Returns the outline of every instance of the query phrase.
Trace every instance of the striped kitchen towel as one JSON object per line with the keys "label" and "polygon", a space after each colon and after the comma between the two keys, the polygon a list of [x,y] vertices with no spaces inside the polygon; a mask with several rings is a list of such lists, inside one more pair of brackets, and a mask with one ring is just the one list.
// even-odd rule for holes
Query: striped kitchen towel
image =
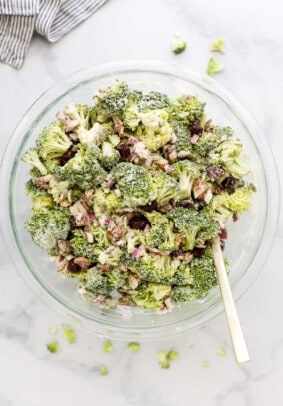
{"label": "striped kitchen towel", "polygon": [[34,31],[46,37],[48,41],[55,42],[81,22],[86,19],[107,0],[0,0],[0,61],[10,65],[15,68],[19,69],[22,65]]}

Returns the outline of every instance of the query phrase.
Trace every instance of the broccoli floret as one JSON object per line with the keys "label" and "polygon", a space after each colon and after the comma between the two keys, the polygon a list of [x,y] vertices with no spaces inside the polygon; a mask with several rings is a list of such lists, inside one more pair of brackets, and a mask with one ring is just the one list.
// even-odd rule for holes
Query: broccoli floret
{"label": "broccoli floret", "polygon": [[164,109],[170,106],[170,101],[167,95],[163,93],[156,91],[152,91],[146,94],[143,94],[140,100],[137,105],[139,110],[140,111],[153,110],[160,109]]}
{"label": "broccoli floret", "polygon": [[32,197],[31,204],[33,213],[34,212],[38,212],[42,209],[52,209],[55,207],[55,203],[52,197],[48,193],[44,192],[40,194],[35,195],[37,196]]}
{"label": "broccoli floret", "polygon": [[185,40],[184,40],[180,34],[179,35],[175,35],[175,37],[172,42],[172,50],[175,54],[179,54],[183,52],[186,48],[187,44]]}
{"label": "broccoli floret", "polygon": [[95,245],[88,242],[84,234],[81,230],[74,230],[72,231],[73,235],[70,240],[70,244],[72,252],[72,254],[76,257],[84,257],[88,259],[93,263],[97,262],[98,256],[96,251],[95,250]]}
{"label": "broccoli floret", "polygon": [[153,180],[150,173],[143,167],[129,163],[119,163],[116,167],[112,169],[112,175],[120,192],[121,192],[124,204],[132,207],[148,204],[156,198],[156,194],[153,183]]}
{"label": "broccoli floret", "polygon": [[[49,182],[49,187],[48,191],[52,196],[52,197],[56,203],[62,203],[63,201],[67,201],[68,203],[69,186],[69,182],[67,181],[59,181],[54,178]],[[71,203],[71,200],[68,205],[72,204]]]}
{"label": "broccoli floret", "polygon": [[229,140],[233,134],[233,130],[229,127],[216,127],[213,132],[204,132],[201,136],[196,143],[191,145],[192,155],[195,159],[197,161],[201,160],[209,155],[209,153],[214,151],[217,147],[222,145],[222,143]]}
{"label": "broccoli floret", "polygon": [[180,192],[178,182],[174,179],[165,173],[164,172],[160,172],[155,174],[153,178],[155,190],[156,192],[156,201],[158,205],[158,206],[162,206],[166,205],[170,200],[175,201],[179,199],[180,197]]}
{"label": "broccoli floret", "polygon": [[102,168],[97,159],[98,155],[98,148],[94,145],[89,145],[86,147],[82,147],[77,151],[76,155],[67,162],[64,166],[58,167],[56,173],[58,177],[69,182],[70,186],[78,186],[84,190],[92,188],[97,186],[101,184],[105,179],[107,174],[105,170]]}
{"label": "broccoli floret", "polygon": [[211,51],[218,52],[222,53],[222,54],[226,53],[224,52],[224,48],[225,40],[222,38],[217,39],[213,40],[211,47]]}
{"label": "broccoli floret", "polygon": [[156,309],[160,308],[164,306],[164,300],[170,295],[171,287],[167,285],[159,284],[147,283],[143,283],[139,288],[136,294],[133,294],[132,297],[136,305],[142,307],[146,309]]}
{"label": "broccoli floret", "polygon": [[198,165],[191,161],[187,160],[179,161],[172,165],[173,169],[172,176],[178,180],[179,182],[180,195],[181,199],[191,198],[191,193],[194,180],[200,176],[201,174],[199,165]]}
{"label": "broccoli floret", "polygon": [[46,168],[39,158],[39,156],[38,152],[36,148],[30,148],[24,153],[21,159],[22,159],[22,161],[31,165],[38,170],[40,175],[45,175],[48,173]]}
{"label": "broccoli floret", "polygon": [[83,284],[86,290],[96,295],[108,295],[112,292],[112,288],[109,282],[107,275],[102,273],[97,269],[96,268],[92,268],[88,270],[86,277],[86,282]]}
{"label": "broccoli floret", "polygon": [[69,116],[71,120],[74,120],[74,124],[78,123],[77,124],[77,125],[72,131],[76,133],[79,133],[82,129],[87,130],[90,128],[91,124],[91,120],[93,112],[93,110],[90,106],[83,104],[70,104],[66,106],[63,113]]}
{"label": "broccoli floret", "polygon": [[111,170],[113,166],[114,166],[119,162],[120,156],[119,151],[115,150],[111,143],[107,142],[103,142],[102,147],[102,154],[100,159],[100,163],[103,167],[103,168],[107,170]]}
{"label": "broccoli floret", "polygon": [[127,246],[127,252],[129,253],[133,253],[134,249],[135,251],[136,246],[143,245],[145,242],[144,234],[139,230],[133,229],[135,230],[131,230],[126,234]]}
{"label": "broccoli floret", "polygon": [[148,217],[145,213],[145,215],[151,223],[151,227],[150,231],[146,235],[146,245],[157,248],[163,250],[170,251],[176,249],[175,236],[173,232],[173,224],[167,219],[165,215],[162,215],[156,212],[151,212],[153,213],[148,213]]}
{"label": "broccoli floret", "polygon": [[91,234],[93,235],[95,243],[95,246],[103,250],[107,248],[111,245],[107,236],[107,230],[99,226],[92,226],[91,229]]}
{"label": "broccoli floret", "polygon": [[175,227],[185,235],[184,245],[187,250],[191,250],[194,248],[196,240],[198,233],[200,233],[200,238],[210,239],[217,235],[220,230],[218,225],[208,216],[203,213],[199,212],[195,210],[189,210],[185,208],[179,207],[175,207],[168,215],[168,217],[173,220]]}
{"label": "broccoli floret", "polygon": [[94,212],[95,212],[99,211],[101,207],[107,207],[107,211],[110,215],[113,211],[117,211],[122,208],[122,203],[123,201],[121,197],[117,196],[117,194],[112,191],[108,193],[104,193],[102,189],[98,188],[100,189],[96,189],[93,199],[94,205]]}
{"label": "broccoli floret", "polygon": [[172,260],[167,256],[163,256],[152,254],[147,253],[142,256],[136,264],[136,268],[135,270],[143,280],[150,282],[166,284],[171,284],[174,279],[174,275],[176,272],[180,263],[178,260]]}
{"label": "broccoli floret", "polygon": [[26,221],[25,226],[28,232],[29,231],[34,242],[42,248],[48,250],[56,246],[57,239],[65,240],[67,238],[70,228],[69,216],[65,209],[53,209],[43,209],[39,211],[34,212],[30,218]]}
{"label": "broccoli floret", "polygon": [[150,151],[154,152],[156,151],[168,143],[171,139],[172,132],[171,127],[168,122],[168,113],[164,110],[152,110],[152,111],[139,114],[143,125],[138,127],[136,131],[136,135],[146,146]]}
{"label": "broccoli floret", "polygon": [[126,284],[128,276],[127,272],[122,271],[118,268],[114,268],[112,271],[108,272],[107,273],[108,282],[110,285],[112,290],[115,290],[120,288],[124,285]]}
{"label": "broccoli floret", "polygon": [[225,168],[230,174],[236,178],[242,178],[251,171],[250,167],[246,165],[244,161],[240,157],[242,150],[242,143],[238,140],[227,140],[220,144],[209,153],[208,158],[210,163],[217,166],[221,166]]}
{"label": "broccoli floret", "polygon": [[100,89],[94,98],[95,106],[98,115],[107,118],[111,118],[115,116],[121,116],[128,102],[129,98],[129,90],[128,85],[124,82],[120,82],[118,81],[110,86],[103,89]]}
{"label": "broccoli floret", "polygon": [[62,156],[72,145],[71,139],[67,136],[61,123],[57,120],[52,123],[48,126],[44,128],[44,129],[37,139],[36,144],[40,157],[46,160],[51,159],[55,159]]}
{"label": "broccoli floret", "polygon": [[181,96],[171,101],[171,103],[168,109],[170,121],[178,121],[188,125],[197,124],[201,121],[204,111],[204,103],[200,101],[197,97],[191,96]]}
{"label": "broccoli floret", "polygon": [[212,76],[213,75],[220,72],[224,69],[224,65],[218,62],[215,58],[211,57],[208,62],[207,69],[207,71],[208,75]]}
{"label": "broccoli floret", "polygon": [[211,248],[207,247],[203,256],[199,258],[193,258],[190,264],[190,269],[192,281],[188,285],[184,286],[173,286],[171,294],[171,299],[176,303],[191,301],[201,299],[205,297],[211,289],[211,288],[217,284],[217,280],[215,271],[215,267]]}
{"label": "broccoli floret", "polygon": [[176,151],[185,151],[190,152],[191,148],[190,137],[191,139],[191,133],[187,125],[181,122],[177,121],[173,121],[171,124],[173,132],[176,137]]}
{"label": "broccoli floret", "polygon": [[124,124],[126,128],[131,129],[129,130],[134,131],[138,126],[141,121],[141,118],[139,109],[137,105],[129,105],[131,106],[127,107],[123,114],[123,124]]}
{"label": "broccoli floret", "polygon": [[41,194],[45,191],[43,189],[36,185],[32,178],[30,180],[26,182],[25,187],[24,186],[25,193],[28,197],[32,198],[37,195]]}
{"label": "broccoli floret", "polygon": [[229,194],[226,192],[224,192],[219,195],[214,196],[207,209],[208,214],[216,219],[223,226],[234,214],[241,214],[249,209],[251,201],[252,194],[255,190],[253,185],[247,185],[236,189],[235,193]]}
{"label": "broccoli floret", "polygon": [[116,266],[119,264],[121,255],[122,255],[122,251],[117,247],[109,247],[108,249],[104,251],[105,250],[96,249],[96,250],[98,257],[97,261],[101,264],[105,265],[104,264]]}

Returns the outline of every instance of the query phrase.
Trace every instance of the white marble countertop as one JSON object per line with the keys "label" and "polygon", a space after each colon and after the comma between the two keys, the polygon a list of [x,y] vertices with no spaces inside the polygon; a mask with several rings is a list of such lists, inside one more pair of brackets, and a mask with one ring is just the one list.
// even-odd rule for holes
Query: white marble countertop
{"label": "white marble countertop", "polygon": [[[102,338],[90,335],[76,326],[77,343],[72,346],[62,342],[60,351],[54,355],[47,352],[46,343],[52,339],[47,331],[49,327],[64,322],[61,316],[45,306],[22,281],[5,255],[5,249],[1,243],[0,325],[0,406],[74,406],[82,403],[86,406],[96,404],[107,405],[146,405],[169,406],[181,405],[224,406],[281,406],[283,397],[283,330],[282,315],[283,303],[282,286],[283,282],[282,265],[283,228],[281,220],[273,248],[262,272],[254,284],[238,303],[238,309],[250,352],[251,362],[243,366],[235,365],[224,316],[219,316],[202,329],[167,341],[142,344],[140,352],[135,354],[129,353],[124,342],[114,342],[115,352],[106,355],[102,353]],[[195,0],[156,0],[150,1],[126,0],[111,0],[87,21],[56,44],[51,45],[38,36],[34,38],[22,70],[16,71],[5,65],[0,65],[0,82],[1,96],[0,107],[1,127],[0,148],[1,154],[15,125],[29,106],[41,93],[60,79],[85,66],[114,60],[143,59],[178,62],[197,71],[203,72],[210,54],[209,47],[212,39],[222,36],[226,39],[227,51],[224,57],[218,56],[226,63],[226,70],[216,78],[235,93],[258,119],[274,153],[282,180],[283,168],[282,152],[283,148],[282,127],[283,83],[282,79],[283,47],[282,1],[278,0],[229,2],[222,0],[212,2]],[[169,370],[161,370],[156,359],[156,352],[163,348],[174,348],[180,352],[180,360],[174,362]],[[178,30],[188,39],[188,50],[176,57],[170,50],[171,37]],[[109,368],[109,376],[99,376],[98,366],[102,363]],[[216,351],[223,346],[227,349],[227,357],[220,357]],[[202,361],[208,361],[210,366],[205,368]]]}

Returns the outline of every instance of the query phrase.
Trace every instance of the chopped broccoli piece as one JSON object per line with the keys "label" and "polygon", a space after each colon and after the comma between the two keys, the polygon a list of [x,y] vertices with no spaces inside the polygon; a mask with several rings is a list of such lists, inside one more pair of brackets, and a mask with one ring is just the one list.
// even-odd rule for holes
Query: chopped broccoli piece
{"label": "chopped broccoli piece", "polygon": [[224,67],[225,66],[214,59],[216,58],[211,57],[208,62],[207,69],[207,74],[211,76],[220,72],[223,71]]}
{"label": "chopped broccoli piece", "polygon": [[146,309],[156,309],[161,308],[164,304],[164,300],[170,295],[171,287],[167,285],[149,283],[145,283],[140,286],[138,291],[132,295],[133,300],[137,305]]}
{"label": "chopped broccoli piece", "polygon": [[43,209],[51,209],[55,208],[55,203],[52,197],[47,193],[42,192],[41,194],[38,194],[33,197],[32,198],[31,203],[32,211],[34,212],[38,212],[42,210]]}
{"label": "chopped broccoli piece", "polygon": [[151,202],[156,198],[156,193],[154,187],[153,180],[150,173],[143,167],[129,163],[120,163],[112,169],[112,174],[113,178],[116,182],[118,188],[122,194],[124,205],[129,205],[127,206],[133,207],[141,205],[141,206]]}
{"label": "chopped broccoli piece", "polygon": [[177,271],[181,261],[175,260],[171,260],[168,256],[162,255],[162,256],[151,254],[144,254],[140,259],[136,268],[136,272],[139,274],[142,279],[149,282],[165,284],[169,285],[175,281],[174,276]]}
{"label": "chopped broccoli piece", "polygon": [[227,352],[225,348],[223,347],[222,347],[217,350],[217,354],[222,357],[225,357],[227,354]]}
{"label": "chopped broccoli piece", "polygon": [[61,239],[65,240],[67,237],[70,229],[70,225],[69,220],[70,217],[64,209],[53,209],[44,209],[34,212],[30,218],[26,221],[25,226],[28,232],[29,231],[34,242],[42,248],[48,250],[56,246],[57,239]]}
{"label": "chopped broccoli piece", "polygon": [[109,340],[105,340],[103,344],[103,352],[106,353],[112,353],[113,351],[113,346],[111,341]]}
{"label": "chopped broccoli piece", "polygon": [[222,53],[220,54],[224,54],[224,48],[225,40],[223,38],[219,38],[214,40],[213,41],[211,47],[211,51],[218,52]]}
{"label": "chopped broccoli piece", "polygon": [[72,145],[71,139],[67,136],[61,123],[57,120],[52,123],[48,126],[44,128],[44,129],[37,139],[36,142],[37,149],[41,158],[46,159],[55,159],[62,156]]}
{"label": "chopped broccoli piece", "polygon": [[166,369],[170,368],[171,362],[172,361],[177,360],[179,357],[179,355],[177,351],[173,350],[168,350],[170,351],[160,351],[157,353],[157,357],[161,368]]}
{"label": "chopped broccoli piece", "polygon": [[167,219],[165,215],[162,215],[156,212],[151,213],[145,213],[145,215],[151,223],[151,227],[150,231],[146,234],[145,239],[146,245],[157,248],[163,250],[172,250],[176,249],[175,236],[172,230],[174,225]]}
{"label": "chopped broccoli piece", "polygon": [[178,121],[188,125],[197,124],[201,121],[204,111],[204,103],[200,101],[197,97],[191,96],[185,96],[185,95],[172,100],[170,105],[168,109],[170,121]]}
{"label": "chopped broccoli piece", "polygon": [[169,107],[170,103],[170,101],[167,95],[163,93],[156,91],[152,91],[146,94],[143,94],[137,105],[140,111],[163,109]]}
{"label": "chopped broccoli piece", "polygon": [[31,165],[39,171],[40,175],[45,175],[47,174],[47,170],[43,163],[40,160],[38,152],[36,148],[29,148],[24,154],[21,159],[22,159],[22,161]]}
{"label": "chopped broccoli piece", "polygon": [[187,160],[181,160],[172,165],[174,170],[172,176],[179,181],[180,197],[182,199],[190,198],[192,189],[193,183],[196,178],[200,177],[201,173],[200,170],[200,166],[191,161]]}
{"label": "chopped broccoli piece", "polygon": [[127,107],[123,114],[123,124],[124,124],[126,128],[131,129],[129,130],[134,131],[138,126],[141,121],[141,118],[139,109],[137,105],[129,105],[131,106]]}
{"label": "chopped broccoli piece", "polygon": [[130,342],[128,345],[128,349],[132,352],[134,353],[138,352],[140,348],[140,344],[136,342]]}
{"label": "chopped broccoli piece", "polygon": [[184,123],[177,121],[173,121],[171,124],[173,131],[173,132],[176,137],[176,150],[179,151],[185,151],[189,152],[191,148],[190,149],[191,144],[190,142],[191,134],[189,128],[187,127],[189,126]]}
{"label": "chopped broccoli piece", "polygon": [[48,343],[46,346],[49,352],[53,353],[57,353],[59,348],[59,344],[58,341],[55,341]]}
{"label": "chopped broccoli piece", "polygon": [[124,82],[120,82],[118,81],[110,86],[99,90],[99,91],[94,98],[95,106],[98,116],[109,118],[122,115],[123,112],[128,102],[129,98],[129,90],[128,85]]}
{"label": "chopped broccoli piece", "polygon": [[172,209],[168,216],[174,223],[176,228],[183,233],[185,237],[184,244],[186,250],[191,250],[194,248],[197,236],[200,235],[200,238],[208,239],[212,238],[218,234],[220,230],[219,226],[208,216],[202,213],[195,210],[189,210],[185,208],[181,207],[177,207]]}
{"label": "chopped broccoli piece", "polygon": [[70,244],[72,252],[75,257],[84,257],[95,263],[98,259],[98,255],[96,250],[95,249],[95,245],[88,242],[84,234],[81,230],[74,230],[72,231],[73,235],[70,240]]}
{"label": "chopped broccoli piece", "polygon": [[156,151],[165,145],[171,140],[172,130],[169,124],[168,119],[168,114],[165,110],[159,109],[161,110],[153,110],[146,112],[140,114],[141,120],[143,125],[138,127],[136,131],[136,135],[146,146],[150,151],[154,152]]}
{"label": "chopped broccoli piece", "polygon": [[86,280],[84,286],[86,290],[96,295],[109,295],[112,289],[111,285],[110,285],[106,274],[101,273],[98,269],[94,268],[92,268],[87,271]]}
{"label": "chopped broccoli piece", "polygon": [[172,42],[172,50],[175,54],[179,54],[183,52],[186,48],[187,44],[185,40],[183,39],[181,35],[175,35],[175,37]]}
{"label": "chopped broccoli piece", "polygon": [[100,159],[100,163],[104,169],[109,170],[110,170],[119,162],[120,156],[119,151],[115,150],[111,143],[107,142],[103,142],[102,147],[102,154]]}
{"label": "chopped broccoli piece", "polygon": [[114,268],[113,270],[107,273],[107,278],[112,290],[115,290],[120,288],[126,283],[128,275],[127,276],[127,272],[122,271],[118,268]]}
{"label": "chopped broccoli piece", "polygon": [[66,115],[70,117],[70,119],[74,120],[73,122],[74,126],[77,122],[77,124],[72,131],[76,132],[74,133],[78,133],[82,130],[86,130],[90,129],[91,125],[91,121],[93,113],[93,108],[89,107],[88,105],[82,104],[70,104],[65,107],[64,112]]}
{"label": "chopped broccoli piece", "polygon": [[105,179],[107,174],[103,168],[102,168],[97,159],[98,155],[97,147],[94,145],[90,145],[84,148],[82,146],[77,152],[75,156],[68,161],[64,166],[58,168],[56,172],[58,177],[69,182],[70,186],[78,186],[82,189],[86,190],[100,185]]}
{"label": "chopped broccoli piece", "polygon": [[175,201],[179,200],[180,196],[179,192],[179,186],[177,181],[165,173],[163,172],[159,172],[161,173],[156,173],[153,178],[156,195],[156,201],[158,205],[158,206],[162,206],[166,205],[170,201]]}
{"label": "chopped broccoli piece", "polygon": [[100,365],[99,371],[101,376],[105,376],[108,375],[109,372],[108,371],[107,367],[103,365]]}
{"label": "chopped broccoli piece", "polygon": [[51,326],[48,330],[49,334],[54,335],[58,332],[58,326]]}
{"label": "chopped broccoli piece", "polygon": [[63,330],[63,336],[65,340],[72,344],[76,342],[76,334],[74,330],[71,326],[63,324],[62,326]]}
{"label": "chopped broccoli piece", "polygon": [[123,202],[122,198],[118,196],[112,191],[108,193],[104,193],[102,189],[96,189],[93,199],[94,203],[94,212],[96,212],[96,207],[98,211],[100,209],[99,208],[103,207],[107,208],[108,213],[110,213],[110,214],[114,211],[119,211],[119,210],[122,206],[122,202]]}

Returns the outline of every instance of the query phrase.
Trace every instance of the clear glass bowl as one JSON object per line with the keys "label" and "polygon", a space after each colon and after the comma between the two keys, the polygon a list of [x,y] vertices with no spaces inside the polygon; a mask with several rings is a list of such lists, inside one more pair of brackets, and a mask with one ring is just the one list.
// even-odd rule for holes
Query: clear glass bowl
{"label": "clear glass bowl", "polygon": [[122,62],[88,68],[78,72],[62,81],[42,95],[28,110],[12,135],[1,166],[1,228],[3,237],[6,242],[9,255],[19,272],[46,302],[80,321],[82,326],[98,334],[106,334],[115,338],[129,340],[136,336],[139,340],[148,340],[166,338],[199,327],[216,315],[223,311],[219,289],[215,288],[204,301],[185,304],[166,314],[158,314],[146,311],[126,309],[122,310],[104,310],[81,297],[77,290],[77,281],[62,278],[56,271],[56,266],[43,251],[34,245],[24,227],[24,223],[30,212],[29,201],[24,192],[24,184],[27,180],[29,168],[19,160],[24,150],[34,145],[35,138],[65,105],[72,102],[92,104],[92,98],[96,90],[109,84],[117,79],[126,81],[131,87],[165,92],[172,97],[185,93],[197,95],[206,103],[207,116],[220,125],[231,125],[243,142],[247,160],[252,167],[258,191],[254,196],[252,208],[236,222],[228,226],[229,238],[224,251],[230,262],[230,280],[235,300],[239,298],[252,283],[261,270],[270,250],[276,229],[279,207],[279,186],[276,168],[269,146],[255,120],[239,102],[228,92],[207,76],[201,77],[194,73],[178,66],[147,62]]}

